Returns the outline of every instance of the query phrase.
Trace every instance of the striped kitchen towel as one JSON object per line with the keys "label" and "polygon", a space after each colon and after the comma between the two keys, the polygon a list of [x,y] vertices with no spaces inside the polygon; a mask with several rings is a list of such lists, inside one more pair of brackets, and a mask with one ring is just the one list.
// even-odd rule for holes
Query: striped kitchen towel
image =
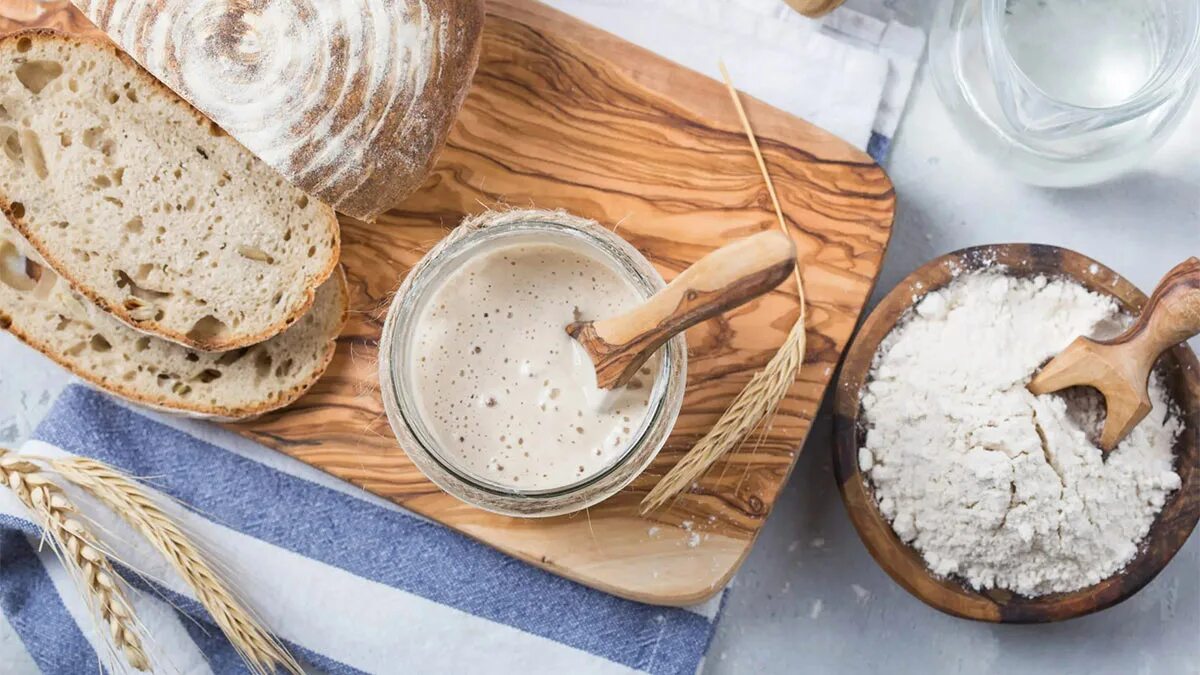
{"label": "striped kitchen towel", "polygon": [[[46,456],[79,455],[100,459],[142,479],[193,510],[172,504],[169,510],[219,560],[241,596],[313,671],[333,673],[603,673],[607,672],[696,673],[714,630],[720,600],[689,609],[660,608],[622,600],[541,571],[274,452],[211,425],[136,411],[86,387],[68,386],[21,452]],[[104,647],[77,591],[49,550],[38,546],[39,532],[10,491],[0,489],[0,672],[77,675],[97,671],[98,651]],[[183,583],[122,522],[84,496],[72,493],[121,559],[141,571],[133,604],[152,636],[151,652],[163,673],[243,673],[240,660]]]}

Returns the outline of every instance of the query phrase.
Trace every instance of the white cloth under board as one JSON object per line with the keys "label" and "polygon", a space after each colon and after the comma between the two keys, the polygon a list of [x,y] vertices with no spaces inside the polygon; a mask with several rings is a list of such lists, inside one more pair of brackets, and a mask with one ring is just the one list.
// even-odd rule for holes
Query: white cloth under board
{"label": "white cloth under board", "polygon": [[724,61],[737,88],[815,124],[883,160],[902,114],[925,43],[924,32],[895,21],[882,2],[863,11],[841,8],[820,19],[808,19],[778,0],[548,0],[548,4],[694,70],[719,79],[719,61]]}

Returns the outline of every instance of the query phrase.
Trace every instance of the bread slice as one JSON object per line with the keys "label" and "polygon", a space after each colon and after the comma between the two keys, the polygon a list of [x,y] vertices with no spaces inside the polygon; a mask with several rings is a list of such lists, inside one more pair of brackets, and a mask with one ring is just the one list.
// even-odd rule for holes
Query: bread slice
{"label": "bread slice", "polygon": [[198,0],[73,0],[73,4],[148,70],[300,188],[346,214],[369,221],[416,190],[429,175],[467,95],[479,58],[484,21],[484,0],[393,0],[365,5],[359,2],[202,2]]}
{"label": "bread slice", "polygon": [[347,314],[348,296],[344,277],[339,270],[317,290],[312,309],[280,335],[260,344],[224,353],[204,353],[132,330],[72,291],[53,271],[41,263],[35,251],[9,224],[0,222],[0,326],[85,380],[133,402],[199,417],[234,419],[256,415],[291,403],[309,388],[328,367]]}
{"label": "bread slice", "polygon": [[133,327],[200,350],[226,350],[259,342],[279,333],[302,316],[312,302],[315,290],[336,267],[340,240],[333,210],[301,193],[108,42],[41,31],[28,31],[0,37],[0,206],[46,262],[83,295]]}

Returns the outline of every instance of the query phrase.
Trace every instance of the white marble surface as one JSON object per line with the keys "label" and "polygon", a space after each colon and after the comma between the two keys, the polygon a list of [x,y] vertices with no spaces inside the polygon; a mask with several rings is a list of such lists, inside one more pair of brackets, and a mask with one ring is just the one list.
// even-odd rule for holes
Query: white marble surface
{"label": "white marble surface", "polygon": [[[892,582],[874,563],[849,525],[832,477],[830,421],[827,412],[817,419],[792,480],[735,584],[705,668],[705,673],[990,673],[1013,672],[1096,673],[1200,673],[1200,539],[1196,535],[1162,574],[1134,598],[1117,607],[1086,618],[1048,626],[988,626],[951,618],[926,607]],[[927,259],[964,246],[1007,241],[1033,241],[1070,247],[1103,261],[1148,290],[1165,271],[1188,254],[1200,254],[1200,105],[1146,168],[1117,181],[1092,188],[1055,192],[1024,186],[972,154],[951,126],[929,82],[920,78],[887,167],[896,187],[899,203],[894,235],[875,299]],[[11,444],[27,436],[67,378],[50,363],[3,333],[0,348],[0,443]],[[904,7],[910,23],[926,24],[930,2]]]}

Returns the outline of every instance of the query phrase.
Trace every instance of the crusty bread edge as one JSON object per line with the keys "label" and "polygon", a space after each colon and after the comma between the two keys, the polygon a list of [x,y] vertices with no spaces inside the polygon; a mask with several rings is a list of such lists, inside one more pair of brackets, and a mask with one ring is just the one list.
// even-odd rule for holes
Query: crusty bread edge
{"label": "crusty bread edge", "polygon": [[[324,221],[333,236],[334,253],[325,269],[319,272],[305,290],[305,300],[291,315],[260,333],[223,341],[194,339],[185,334],[169,330],[152,320],[135,322],[126,308],[108,302],[73,276],[68,268],[64,266],[30,230],[26,222],[14,214],[9,196],[0,191],[0,209],[9,221],[38,252],[41,257],[76,291],[132,329],[201,351],[210,352],[228,351],[262,342],[286,330],[310,309],[315,298],[316,289],[330,277],[339,264],[340,254],[340,227],[333,209],[324,203],[318,202],[319,209],[325,216]],[[88,43],[113,50],[116,57],[136,72],[135,77],[141,77],[147,86],[156,87],[182,103],[199,121],[207,123],[211,121],[175,92],[155,78],[111,41],[99,37],[72,35],[48,28],[30,28],[0,36],[0,45],[23,37],[51,39],[69,43]],[[230,141],[237,143],[236,139],[227,135]]]}
{"label": "crusty bread edge", "polygon": [[33,339],[13,323],[13,317],[0,307],[0,326],[29,346],[35,349],[67,371],[99,389],[111,393],[131,402],[159,411],[216,421],[236,421],[255,417],[289,405],[310,389],[325,372],[334,358],[338,339],[347,322],[349,313],[349,295],[348,284],[343,270],[339,266],[336,271],[341,313],[336,329],[328,341],[322,361],[307,380],[293,387],[277,400],[240,408],[234,407],[168,403],[159,396],[149,395],[116,382],[105,383],[92,373],[82,371],[63,361],[51,346]]}
{"label": "crusty bread edge", "polygon": [[[453,20],[462,39],[455,43],[453,50],[438,55],[445,62],[437,82],[429,85],[435,87],[436,96],[430,97],[422,108],[433,121],[427,123],[416,133],[430,139],[429,150],[421,164],[408,171],[394,166],[388,171],[374,171],[355,189],[339,193],[331,189],[322,190],[316,185],[305,185],[305,180],[293,181],[324,201],[333,203],[337,211],[367,222],[374,222],[380,214],[397,206],[421,187],[433,172],[468,95],[480,60],[486,11],[484,0],[445,0],[443,11],[455,13]],[[405,142],[403,138],[391,142]]]}

